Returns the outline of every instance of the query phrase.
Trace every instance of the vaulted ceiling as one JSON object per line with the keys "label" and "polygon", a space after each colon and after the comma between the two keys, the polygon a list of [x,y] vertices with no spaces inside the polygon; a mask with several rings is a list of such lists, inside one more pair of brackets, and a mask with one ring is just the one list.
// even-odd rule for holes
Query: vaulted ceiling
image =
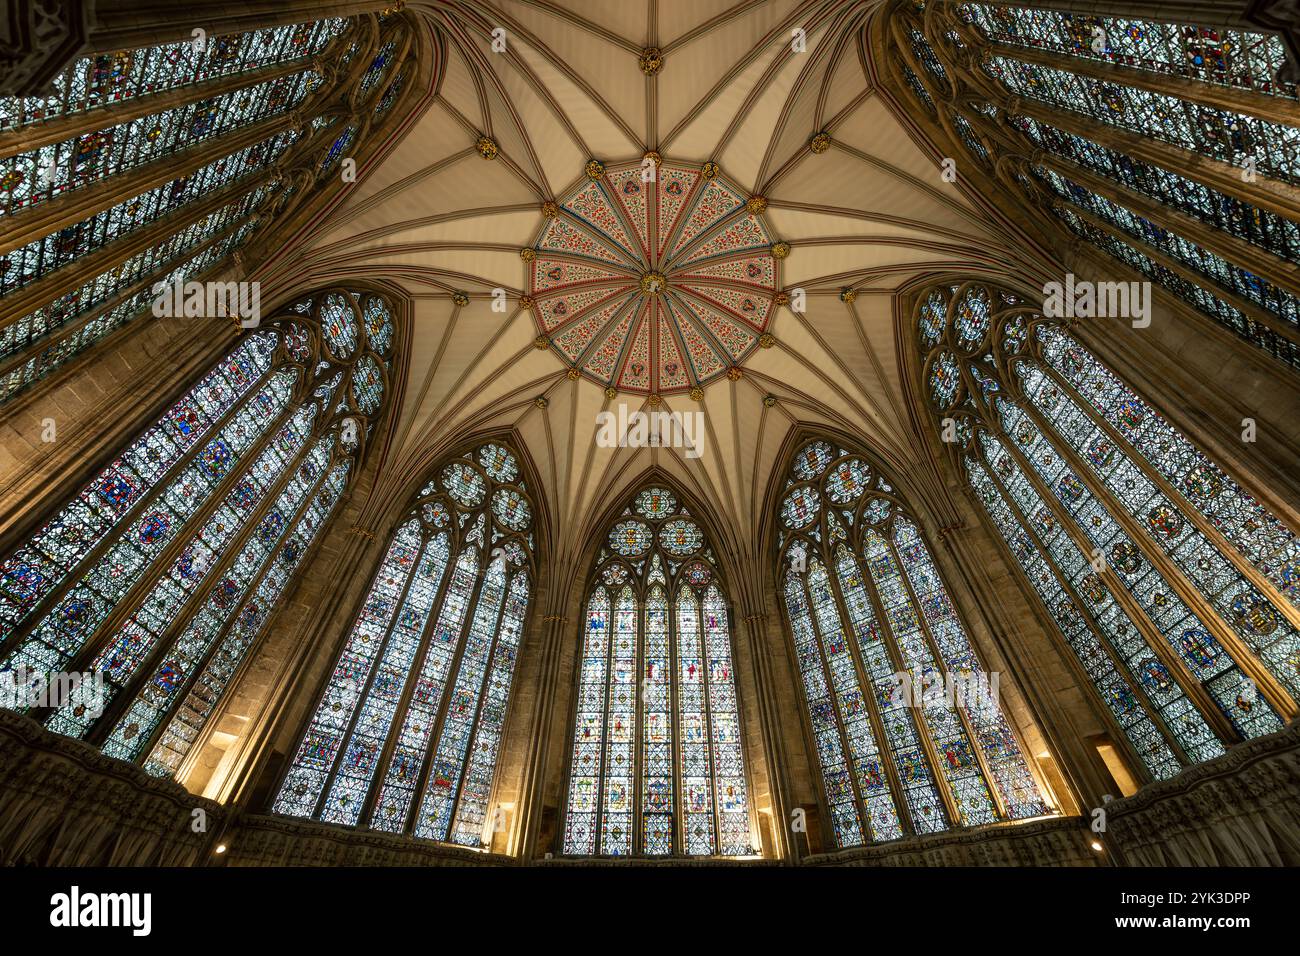
{"label": "vaulted ceiling", "polygon": [[[851,433],[901,472],[927,457],[905,400],[896,291],[919,275],[980,265],[1013,269],[1021,242],[961,182],[947,183],[895,99],[878,86],[868,36],[877,5],[846,0],[512,0],[408,5],[427,26],[428,92],[383,158],[277,267],[286,276],[359,276],[395,283],[413,300],[412,337],[400,404],[373,497],[399,494],[468,433],[513,427],[535,463],[553,528],[565,529],[551,544],[559,561],[576,551],[617,495],[650,467],[663,468],[716,513],[729,550],[752,551],[764,519],[765,494],[792,428],[823,425]],[[587,162],[636,163],[651,149],[667,164],[715,164],[739,193],[768,199],[763,219],[771,236],[792,246],[780,265],[780,287],[807,290],[806,312],[777,307],[767,327],[776,344],[745,353],[740,377],[718,376],[696,401],[686,391],[663,395],[658,411],[704,412],[703,454],[689,459],[681,448],[599,448],[597,412],[651,408],[648,394],[623,390],[611,401],[602,383],[569,375],[569,364],[556,349],[535,347],[540,327],[532,309],[519,307],[532,267],[520,251],[535,244],[546,222],[542,203],[562,199],[585,180]],[[648,76],[639,61],[646,47],[659,48],[663,64]],[[831,148],[815,153],[808,144],[820,130],[831,133]],[[486,160],[476,145],[482,136],[496,144],[496,157]],[[495,288],[507,292],[506,311],[493,310]],[[493,31],[500,27],[506,49],[493,51]],[[794,30],[806,32],[806,48],[797,52]],[[846,286],[858,293],[846,304],[839,291]]]}

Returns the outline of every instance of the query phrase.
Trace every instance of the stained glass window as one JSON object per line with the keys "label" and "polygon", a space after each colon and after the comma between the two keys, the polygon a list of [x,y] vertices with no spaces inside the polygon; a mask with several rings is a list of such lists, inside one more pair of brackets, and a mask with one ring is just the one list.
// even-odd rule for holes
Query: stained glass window
{"label": "stained glass window", "polygon": [[[1300,369],[1300,292],[1291,265],[1300,251],[1300,219],[1270,197],[1300,181],[1300,125],[1293,121],[1296,86],[1288,80],[1284,42],[1273,34],[1187,23],[1172,23],[1037,8],[1032,4],[960,3],[922,15],[919,5],[902,5],[905,39],[898,42],[899,78],[931,110],[937,93],[953,104],[952,129],[982,164],[988,157],[984,142],[999,143],[1000,168],[1017,179],[1023,199],[1068,233],[1081,238],[1293,369]],[[1217,176],[1201,157],[1240,167],[1240,175]],[[977,76],[958,55],[958,46],[979,49]],[[1241,92],[1240,109],[1225,108],[1224,89]],[[1142,137],[1142,147],[1124,148],[1125,137]],[[961,93],[953,100],[944,95],[954,81]],[[1224,233],[1248,245],[1220,242]]]}
{"label": "stained glass window", "polygon": [[[408,30],[406,18],[388,18],[381,27],[366,15],[205,38],[204,44],[176,43],[92,56],[79,61],[57,80],[51,97],[0,98],[0,218],[12,232],[0,245],[0,402],[7,400],[137,317],[148,314],[160,287],[214,276],[231,255],[280,214],[306,199],[300,169],[330,170],[374,121],[383,78],[400,56]],[[347,83],[346,59],[373,43],[379,68]],[[351,114],[359,119],[340,133],[321,121]],[[98,196],[121,196],[107,206]],[[326,84],[327,74],[345,78]]]}
{"label": "stained glass window", "polygon": [[778,578],[800,676],[831,829],[837,846],[846,847],[962,827],[1041,816],[1050,813],[998,696],[1000,675],[990,674],[977,654],[916,522],[874,467],[861,456],[817,438],[795,452],[780,513]]}
{"label": "stained glass window", "polygon": [[635,856],[748,856],[755,853],[732,653],[731,618],[723,584],[703,530],[670,490],[655,485],[637,493],[623,516],[615,522],[597,559],[582,629],[571,757],[561,850],[568,855]]}
{"label": "stained glass window", "polygon": [[351,313],[381,316],[376,325],[392,329],[392,308],[379,296],[339,289],[294,302],[242,336],[226,356],[0,564],[0,668],[21,674],[34,688],[65,672],[103,679],[93,707],[80,698],[29,709],[52,730],[89,740],[109,755],[138,762],[155,775],[178,775],[239,667],[288,593],[297,570],[317,543],[364,456],[364,434],[383,408],[384,375],[373,384],[375,400],[366,407],[346,396],[360,361],[390,359],[388,348],[366,340],[355,356],[339,356],[321,339],[319,305],[327,296],[344,302]]}
{"label": "stained glass window", "polygon": [[501,441],[470,448],[439,469],[394,531],[273,802],[274,812],[477,848],[489,845],[498,819],[491,811],[493,785],[514,671],[536,575],[532,542],[533,511],[515,451]]}
{"label": "stained glass window", "polygon": [[[1300,617],[1297,613],[1300,549],[1294,530],[1233,479],[1063,328],[1010,291],[978,283],[943,287],[927,292],[915,313],[922,352],[958,354],[958,381],[950,393],[930,396],[932,407],[979,501],[1106,709],[1137,764],[1152,778],[1170,777],[1184,767],[1219,755],[1232,743],[1280,730],[1300,693]],[[959,321],[973,299],[994,303],[986,332],[976,340],[964,340]]]}

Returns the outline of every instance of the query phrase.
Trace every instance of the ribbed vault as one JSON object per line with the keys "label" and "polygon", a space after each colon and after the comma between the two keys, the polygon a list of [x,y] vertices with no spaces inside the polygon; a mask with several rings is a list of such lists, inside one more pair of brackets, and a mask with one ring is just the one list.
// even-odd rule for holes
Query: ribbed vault
{"label": "ribbed vault", "polygon": [[[563,534],[550,553],[563,566],[610,499],[651,467],[672,475],[718,515],[730,550],[751,554],[763,525],[764,491],[789,433],[797,424],[854,433],[899,472],[914,470],[927,454],[907,404],[896,292],[921,276],[955,268],[996,273],[1022,272],[1033,247],[957,181],[945,182],[937,158],[926,154],[902,107],[876,84],[869,39],[876,6],[848,0],[654,0],[598,5],[561,0],[497,3],[460,0],[407,6],[423,19],[440,64],[416,113],[383,159],[311,233],[302,234],[259,273],[277,288],[341,273],[391,284],[411,297],[412,338],[401,401],[368,514],[421,475],[446,447],[470,434],[510,428],[538,463],[548,511]],[[791,247],[779,268],[780,289],[806,291],[806,311],[778,304],[766,329],[774,337],[694,394],[615,393],[570,370],[560,353],[538,338],[538,324],[520,299],[529,292],[530,248],[546,222],[543,205],[563,200],[594,158],[609,167],[638,162],[651,150],[671,164],[714,164],[745,198],[766,198],[763,219],[773,240]],[[687,459],[682,449],[599,447],[597,414],[621,404],[632,410],[704,412],[702,455]],[[493,51],[494,30],[504,30],[505,50]]]}

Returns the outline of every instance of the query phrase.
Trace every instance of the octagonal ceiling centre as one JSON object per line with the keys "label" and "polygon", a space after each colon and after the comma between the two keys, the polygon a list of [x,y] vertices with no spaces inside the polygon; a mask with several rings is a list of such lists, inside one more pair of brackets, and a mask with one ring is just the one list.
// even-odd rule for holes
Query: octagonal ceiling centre
{"label": "octagonal ceiling centre", "polygon": [[638,160],[608,167],[593,160],[582,177],[550,211],[529,256],[528,289],[538,330],[568,365],[602,386],[650,394],[670,394],[700,387],[736,367],[755,349],[768,326],[779,284],[779,261],[772,256],[773,239],[762,213],[767,203],[746,197],[712,165]]}

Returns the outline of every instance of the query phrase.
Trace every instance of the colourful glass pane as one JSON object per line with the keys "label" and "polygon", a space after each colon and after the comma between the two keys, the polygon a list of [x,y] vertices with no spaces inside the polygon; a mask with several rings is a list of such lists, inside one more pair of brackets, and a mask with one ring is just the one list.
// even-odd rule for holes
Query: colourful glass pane
{"label": "colourful glass pane", "polygon": [[659,532],[659,542],[664,551],[675,556],[685,556],[695,553],[704,543],[703,533],[693,521],[678,518],[663,524]]}
{"label": "colourful glass pane", "polygon": [[331,40],[343,33],[352,21],[336,18],[208,38],[201,48],[191,40],[79,58],[53,81],[54,94],[24,98],[0,97],[0,130],[41,122],[63,114],[90,111],[135,98],[143,98],[201,82],[303,59],[322,52]]}
{"label": "colourful glass pane", "polygon": [[[647,520],[621,518],[608,533],[609,550],[636,558],[634,571],[624,563],[605,563],[589,598],[577,691],[574,739],[564,817],[563,851],[566,855],[645,856],[747,856],[753,854],[748,790],[731,653],[729,616],[702,529],[680,509],[676,495],[661,487],[651,487],[633,495],[630,510]],[[682,571],[667,555],[697,554]],[[644,606],[638,605],[632,585],[645,587]],[[687,582],[670,584],[669,573]]]}
{"label": "colourful glass pane", "polygon": [[796,490],[786,497],[781,506],[781,518],[784,525],[789,528],[796,529],[804,528],[813,522],[819,513],[820,499],[816,490],[810,487],[803,487]]}
{"label": "colourful glass pane", "polygon": [[624,521],[614,526],[609,535],[609,547],[617,553],[629,557],[635,557],[645,553],[648,549],[653,539],[651,529],[643,523],[635,521]]}
{"label": "colourful glass pane", "polygon": [[643,517],[653,520],[661,519],[676,511],[677,507],[677,501],[675,497],[670,491],[660,488],[650,488],[638,493],[634,501],[634,510]]}
{"label": "colourful glass pane", "polygon": [[[516,453],[496,442],[474,448],[443,467],[438,480],[454,501],[424,502],[415,509],[429,524],[412,517],[398,530],[368,595],[275,803],[274,811],[476,848],[492,845],[493,834],[503,829],[503,809],[490,804],[513,674],[531,596],[528,548],[517,538],[489,548],[507,530],[528,527],[532,508],[517,488],[501,482],[518,476]],[[432,482],[421,490],[421,499],[434,491]]]}
{"label": "colourful glass pane", "polygon": [[968,3],[961,5],[962,16],[996,43],[1047,51],[1220,85],[1295,98],[1295,86],[1279,84],[1275,79],[1287,60],[1282,38],[1274,34],[1119,17],[1060,12],[1048,9]]}

